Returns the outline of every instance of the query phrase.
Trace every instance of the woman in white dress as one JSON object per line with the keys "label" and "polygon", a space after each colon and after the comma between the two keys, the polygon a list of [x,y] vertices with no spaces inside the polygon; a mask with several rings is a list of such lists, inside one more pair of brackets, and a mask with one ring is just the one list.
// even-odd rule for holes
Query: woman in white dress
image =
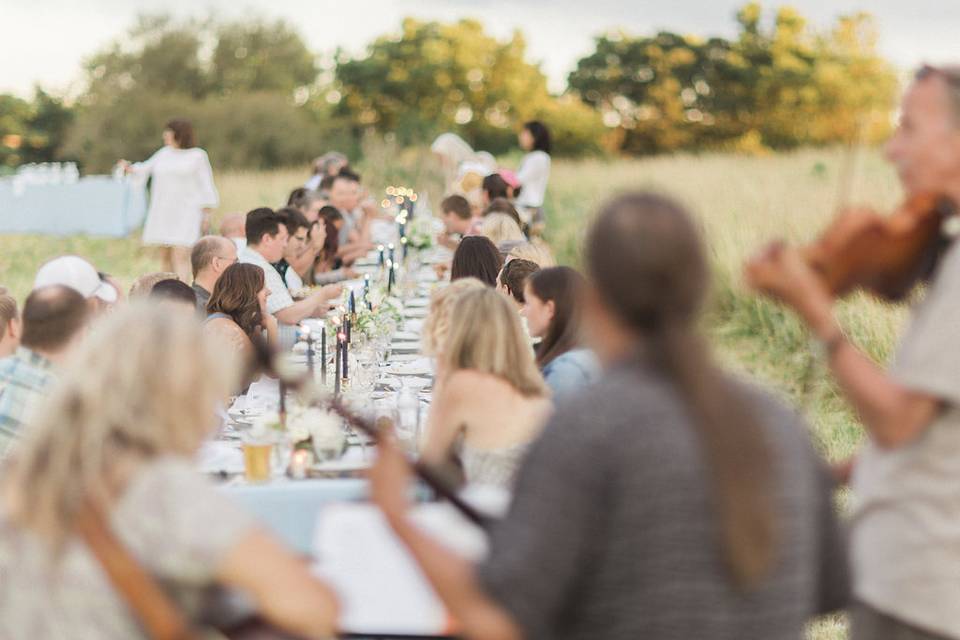
{"label": "woman in white dress", "polygon": [[175,272],[185,282],[191,282],[190,249],[200,237],[205,216],[220,203],[213,179],[212,169],[206,151],[194,145],[194,136],[191,124],[187,120],[175,119],[167,123],[163,132],[164,146],[145,161],[133,164],[120,161],[125,170],[142,178],[152,177],[151,199],[142,238],[144,245],[160,246],[163,270]]}
{"label": "woman in white dress", "polygon": [[550,155],[551,143],[549,129],[540,121],[530,121],[525,123],[518,137],[519,144],[526,153],[522,160],[516,176],[521,188],[516,200],[517,207],[526,223],[530,225],[531,233],[538,236],[542,233],[544,225],[543,204],[551,167],[551,159]]}

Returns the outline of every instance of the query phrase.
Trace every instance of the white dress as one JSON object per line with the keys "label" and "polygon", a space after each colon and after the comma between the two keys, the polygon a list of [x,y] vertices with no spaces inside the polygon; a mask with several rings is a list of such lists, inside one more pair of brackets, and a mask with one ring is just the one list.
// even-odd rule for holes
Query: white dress
{"label": "white dress", "polygon": [[521,191],[517,199],[517,204],[522,207],[533,208],[539,208],[543,206],[544,198],[550,174],[551,164],[551,158],[547,153],[539,150],[526,154],[522,160],[516,176],[522,187]]}
{"label": "white dress", "polygon": [[181,149],[165,146],[152,155],[148,160],[133,165],[133,172],[144,179],[148,176],[152,176],[151,199],[142,239],[145,245],[154,245],[190,247],[199,239],[203,215],[202,208],[215,207],[219,204],[218,194],[213,181],[212,169],[206,152],[199,148]]}

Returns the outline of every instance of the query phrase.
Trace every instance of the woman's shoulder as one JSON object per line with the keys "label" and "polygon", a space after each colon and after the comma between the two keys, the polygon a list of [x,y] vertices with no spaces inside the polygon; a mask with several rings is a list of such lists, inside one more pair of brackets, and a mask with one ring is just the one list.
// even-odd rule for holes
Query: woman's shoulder
{"label": "woman's shoulder", "polygon": [[224,340],[227,345],[239,350],[249,347],[251,343],[249,337],[237,323],[230,317],[225,314],[219,314],[209,317],[204,323],[204,331],[217,339]]}

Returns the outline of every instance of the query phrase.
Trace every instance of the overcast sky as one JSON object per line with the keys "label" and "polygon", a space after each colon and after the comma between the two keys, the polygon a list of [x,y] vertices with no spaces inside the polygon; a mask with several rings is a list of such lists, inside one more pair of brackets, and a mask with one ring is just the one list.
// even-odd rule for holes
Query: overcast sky
{"label": "overcast sky", "polygon": [[[311,49],[319,54],[341,47],[357,53],[377,35],[397,30],[404,15],[448,21],[463,17],[478,17],[495,36],[507,36],[518,27],[527,37],[530,59],[541,63],[555,91],[564,89],[566,75],[579,57],[592,51],[592,36],[615,28],[642,35],[660,29],[703,35],[731,35],[735,29],[733,16],[743,0],[269,0],[0,0],[0,91],[28,95],[34,83],[59,92],[79,89],[81,60],[127,30],[138,12],[171,12],[178,16],[217,14],[232,17],[247,14],[285,18],[297,24]],[[921,61],[938,62],[960,59],[960,46],[956,42],[960,24],[960,0],[800,0],[790,3],[816,25],[827,26],[839,14],[865,10],[875,14],[880,28],[882,52],[899,66],[909,68]]]}

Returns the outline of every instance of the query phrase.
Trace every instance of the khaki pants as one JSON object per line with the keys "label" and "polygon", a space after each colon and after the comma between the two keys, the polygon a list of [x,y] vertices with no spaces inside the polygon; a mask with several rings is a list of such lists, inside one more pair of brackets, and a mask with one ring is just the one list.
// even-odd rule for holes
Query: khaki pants
{"label": "khaki pants", "polygon": [[946,637],[922,630],[902,622],[876,610],[861,602],[855,602],[850,609],[850,623],[851,629],[850,640],[948,640]]}

